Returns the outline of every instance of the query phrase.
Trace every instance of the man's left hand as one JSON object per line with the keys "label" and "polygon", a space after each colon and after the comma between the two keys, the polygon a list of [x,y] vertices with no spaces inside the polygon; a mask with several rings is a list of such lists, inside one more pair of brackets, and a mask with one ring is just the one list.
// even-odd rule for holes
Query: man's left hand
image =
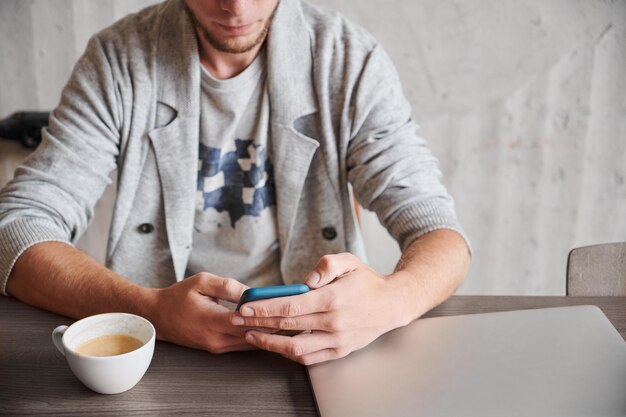
{"label": "man's left hand", "polygon": [[313,290],[301,295],[271,299],[247,303],[240,309],[240,315],[233,316],[232,323],[241,326],[266,328],[293,331],[311,331],[293,336],[269,334],[251,330],[246,333],[246,342],[265,350],[276,352],[295,361],[307,365],[343,357],[353,351],[363,348],[384,333],[407,324],[413,319],[409,294],[389,276],[380,275],[353,255],[345,253],[322,257],[311,273],[307,276],[306,283]]}

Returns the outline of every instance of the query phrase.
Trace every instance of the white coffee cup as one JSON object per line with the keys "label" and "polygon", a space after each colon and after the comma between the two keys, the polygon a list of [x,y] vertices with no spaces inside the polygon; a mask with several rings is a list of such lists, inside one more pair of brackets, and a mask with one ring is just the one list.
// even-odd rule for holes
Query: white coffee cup
{"label": "white coffee cup", "polygon": [[[126,391],[136,385],[141,379],[150,365],[154,350],[156,336],[156,332],[153,326],[148,320],[136,315],[124,313],[106,313],[92,316],[82,319],[69,326],[59,326],[52,331],[52,340],[57,349],[64,355],[70,368],[78,379],[89,388],[96,392],[104,394],[114,394]],[[134,337],[144,344],[140,347],[127,353],[111,356],[89,356],[78,353],[77,348],[86,342],[95,338],[114,334],[122,334]]]}

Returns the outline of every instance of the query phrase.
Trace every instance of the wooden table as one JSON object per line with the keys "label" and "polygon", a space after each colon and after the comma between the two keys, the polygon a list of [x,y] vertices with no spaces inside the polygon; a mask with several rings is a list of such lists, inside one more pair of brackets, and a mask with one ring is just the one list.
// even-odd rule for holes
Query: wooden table
{"label": "wooden table", "polygon": [[[63,357],[53,346],[50,336],[53,327],[62,324],[69,324],[71,320],[27,306],[11,298],[0,297],[0,415],[131,415],[144,414],[236,416],[316,416],[317,412],[304,367],[276,355],[265,352],[251,352],[214,355],[157,341],[154,358],[148,371],[140,383],[128,392],[111,396],[95,394],[86,388],[73,376]],[[601,308],[622,336],[626,339],[626,297],[511,297],[489,296],[455,296],[426,315],[430,317],[561,306],[592,304]]]}

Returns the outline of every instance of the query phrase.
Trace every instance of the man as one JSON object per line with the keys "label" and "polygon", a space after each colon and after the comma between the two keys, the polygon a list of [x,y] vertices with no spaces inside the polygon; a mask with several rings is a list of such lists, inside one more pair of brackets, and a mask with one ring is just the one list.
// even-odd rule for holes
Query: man
{"label": "man", "polygon": [[[93,37],[79,61],[43,134],[43,142],[0,195],[0,289],[24,302],[74,318],[109,311],[128,311],[152,320],[160,339],[216,353],[257,348],[272,350],[306,365],[340,357],[367,345],[382,334],[412,321],[447,298],[461,282],[471,262],[468,247],[457,224],[451,198],[441,184],[436,161],[417,135],[395,71],[384,51],[369,34],[337,14],[294,0],[172,0],[129,16]],[[373,210],[402,248],[402,257],[394,273],[384,277],[360,261],[364,256],[348,183],[363,206]],[[71,246],[88,225],[95,204],[109,182],[109,172],[118,168],[118,196],[111,228],[106,268]],[[304,282],[313,290],[303,295],[249,303],[237,314],[218,302],[236,302],[247,286],[276,283]],[[311,330],[289,338],[276,330]]]}

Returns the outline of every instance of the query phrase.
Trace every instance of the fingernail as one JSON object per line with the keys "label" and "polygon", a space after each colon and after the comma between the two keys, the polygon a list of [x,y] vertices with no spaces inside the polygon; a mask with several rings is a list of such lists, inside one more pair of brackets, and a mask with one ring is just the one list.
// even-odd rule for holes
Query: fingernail
{"label": "fingernail", "polygon": [[315,271],[314,271],[310,273],[306,281],[308,286],[314,286],[318,284],[321,278],[321,277],[319,273]]}
{"label": "fingernail", "polygon": [[251,333],[253,332],[247,332],[246,335],[246,339],[251,342],[254,342],[255,340],[255,336]]}
{"label": "fingernail", "polygon": [[235,325],[242,325],[244,324],[244,320],[243,318],[238,316],[234,316],[231,321],[232,324]]}
{"label": "fingernail", "polygon": [[241,307],[240,314],[243,316],[253,316],[254,312],[253,312],[252,308],[248,307],[243,307],[242,309]]}

